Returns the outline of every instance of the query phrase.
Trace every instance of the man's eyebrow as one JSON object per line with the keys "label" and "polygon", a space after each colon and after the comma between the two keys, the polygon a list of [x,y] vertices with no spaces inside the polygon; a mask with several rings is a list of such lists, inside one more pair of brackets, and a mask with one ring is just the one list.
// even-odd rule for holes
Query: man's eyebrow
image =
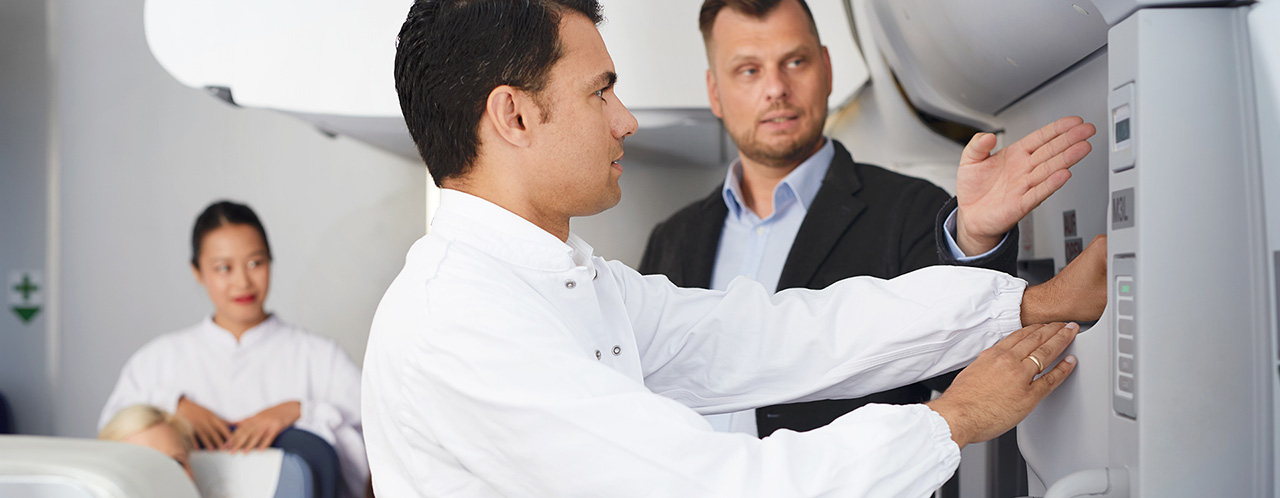
{"label": "man's eyebrow", "polygon": [[790,59],[799,56],[804,55],[808,55],[812,52],[808,46],[801,45],[796,47],[784,54],[783,59]]}
{"label": "man's eyebrow", "polygon": [[726,67],[732,67],[744,63],[750,62],[754,63],[759,61],[759,57],[753,54],[743,54],[739,53],[731,55],[725,63]]}
{"label": "man's eyebrow", "polygon": [[614,86],[617,80],[617,74],[613,71],[604,71],[592,80],[592,88],[595,89],[606,88]]}
{"label": "man's eyebrow", "polygon": [[[735,53],[729,57],[725,64],[730,67],[745,63],[757,63],[761,62],[761,57],[753,53]],[[801,45],[792,48],[781,56],[781,60],[788,60],[801,55],[808,55],[813,52],[808,47]]]}

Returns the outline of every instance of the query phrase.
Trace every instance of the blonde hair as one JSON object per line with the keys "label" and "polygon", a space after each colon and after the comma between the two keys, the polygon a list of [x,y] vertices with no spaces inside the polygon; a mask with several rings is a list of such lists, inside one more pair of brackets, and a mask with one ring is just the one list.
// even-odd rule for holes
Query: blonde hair
{"label": "blonde hair", "polygon": [[193,449],[191,428],[186,421],[163,410],[149,405],[140,404],[127,407],[117,412],[98,434],[98,439],[117,441],[121,441],[133,435],[149,429],[160,424],[167,424],[176,431],[185,449],[189,451]]}

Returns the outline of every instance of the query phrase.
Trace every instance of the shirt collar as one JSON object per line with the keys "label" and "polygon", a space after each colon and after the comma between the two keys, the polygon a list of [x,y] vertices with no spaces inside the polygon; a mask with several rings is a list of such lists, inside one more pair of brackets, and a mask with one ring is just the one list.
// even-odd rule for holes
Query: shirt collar
{"label": "shirt collar", "polygon": [[[804,161],[783,179],[773,192],[775,203],[789,195],[798,201],[803,209],[807,211],[815,198],[835,155],[833,140],[824,137],[824,144],[819,150]],[[739,158],[730,167],[725,180],[722,192],[727,207],[732,216],[741,216],[745,205],[741,191],[742,164]]]}
{"label": "shirt collar", "polygon": [[[273,328],[278,320],[273,313],[267,316],[262,322],[247,330],[241,336],[237,344],[244,345],[257,342],[265,339],[267,334],[264,333]],[[229,331],[214,322],[212,315],[207,315],[203,321],[203,325],[201,329],[206,335],[213,338],[213,340],[235,345],[237,341],[234,335]]]}
{"label": "shirt collar", "polygon": [[487,200],[458,190],[442,189],[439,207],[431,224],[433,233],[471,245],[484,252],[512,264],[547,271],[560,271],[579,266],[589,266],[594,249],[575,234],[570,233],[567,241],[563,241],[525,219]]}

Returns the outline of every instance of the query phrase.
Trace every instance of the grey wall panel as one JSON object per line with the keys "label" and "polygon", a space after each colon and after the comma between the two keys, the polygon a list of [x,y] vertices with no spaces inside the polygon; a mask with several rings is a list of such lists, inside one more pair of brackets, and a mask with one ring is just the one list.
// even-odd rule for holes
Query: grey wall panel
{"label": "grey wall panel", "polygon": [[[20,1],[0,3],[0,65],[0,222],[0,284],[9,284],[11,273],[29,270],[46,271],[48,178],[48,97],[49,77],[47,53],[46,5],[44,1]],[[51,434],[52,397],[47,360],[48,299],[29,323],[25,323],[13,312],[11,300],[5,299],[0,314],[0,391],[13,403],[16,428],[20,433]],[[39,290],[47,298],[49,288]],[[4,296],[9,296],[12,289],[5,288]]]}

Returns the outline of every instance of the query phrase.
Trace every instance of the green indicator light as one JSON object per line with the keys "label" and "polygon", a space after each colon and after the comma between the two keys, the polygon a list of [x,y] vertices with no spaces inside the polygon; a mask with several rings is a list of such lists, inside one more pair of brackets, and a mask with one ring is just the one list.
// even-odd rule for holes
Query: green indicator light
{"label": "green indicator light", "polygon": [[1125,285],[1121,287],[1121,292],[1127,293],[1130,292],[1130,286],[1126,285]]}

